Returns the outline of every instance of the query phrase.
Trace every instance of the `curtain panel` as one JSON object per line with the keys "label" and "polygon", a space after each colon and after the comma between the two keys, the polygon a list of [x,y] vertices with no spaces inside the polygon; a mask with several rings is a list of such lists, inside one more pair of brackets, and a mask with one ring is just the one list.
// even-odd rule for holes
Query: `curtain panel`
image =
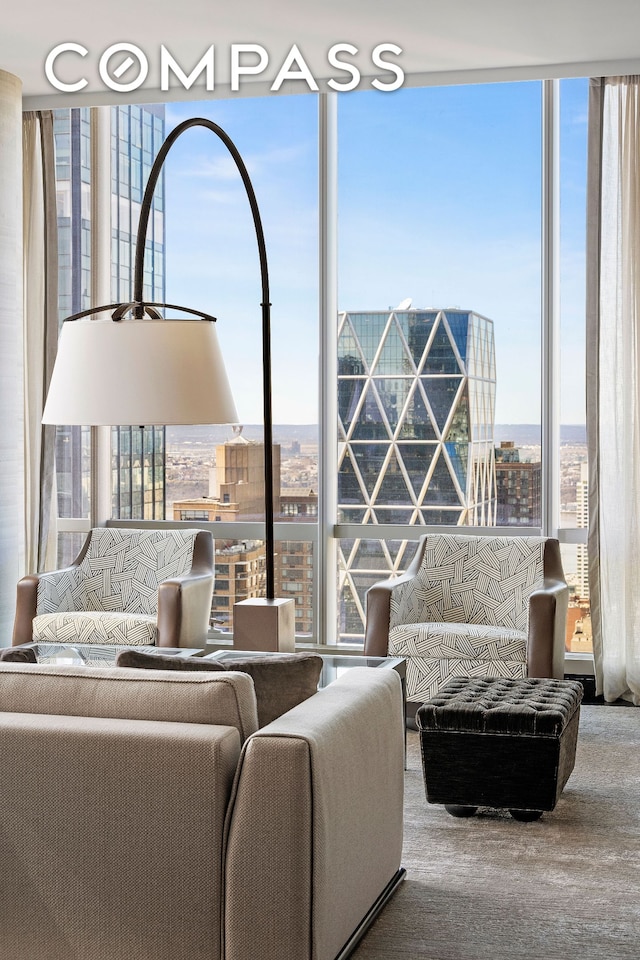
{"label": "curtain panel", "polygon": [[590,84],[587,227],[587,429],[589,461],[589,577],[597,692],[608,702],[621,698],[640,705],[640,77],[629,76],[593,79]]}
{"label": "curtain panel", "polygon": [[57,223],[53,115],[51,111],[23,113],[23,269],[24,289],[25,512],[25,568],[28,573],[56,567],[56,547],[55,426],[42,426],[41,419],[56,352],[58,331],[58,280]]}

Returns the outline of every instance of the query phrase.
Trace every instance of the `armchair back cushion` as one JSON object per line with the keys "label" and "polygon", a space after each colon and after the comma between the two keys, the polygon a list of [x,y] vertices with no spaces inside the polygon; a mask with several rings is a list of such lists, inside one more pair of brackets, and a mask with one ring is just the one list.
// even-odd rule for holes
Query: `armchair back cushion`
{"label": "armchair back cushion", "polygon": [[543,560],[545,537],[473,537],[461,535],[436,534],[427,537],[422,563],[413,582],[400,585],[392,594],[390,614],[390,629],[407,623],[458,623],[491,625],[527,633],[530,596],[544,581]]}
{"label": "armchair back cushion", "polygon": [[155,616],[157,612],[159,586],[163,581],[189,573],[192,563],[197,530],[131,530],[115,528],[96,528],[91,531],[88,547],[80,563],[67,569],[62,577],[41,575],[38,583],[37,614],[90,611],[117,612]]}

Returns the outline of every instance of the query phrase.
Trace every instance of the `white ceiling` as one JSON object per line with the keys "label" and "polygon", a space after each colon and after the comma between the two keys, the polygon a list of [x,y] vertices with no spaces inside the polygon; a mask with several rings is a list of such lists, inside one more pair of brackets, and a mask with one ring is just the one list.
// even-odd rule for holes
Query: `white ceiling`
{"label": "white ceiling", "polygon": [[[9,10],[5,7],[0,37],[0,68],[21,77],[27,108],[86,103],[162,100],[207,97],[203,86],[159,95],[159,47],[164,44],[188,75],[209,45],[216,45],[216,95],[228,96],[230,45],[255,42],[268,50],[270,67],[259,81],[244,80],[243,93],[266,92],[292,44],[297,44],[322,90],[326,78],[346,79],[327,64],[326,53],[331,44],[348,41],[360,49],[356,62],[364,76],[360,88],[377,72],[370,62],[370,51],[377,43],[394,42],[404,50],[398,60],[407,75],[407,83],[434,83],[640,72],[640,2],[634,0],[388,0],[236,0],[223,4],[216,0],[104,0],[99,4],[86,0],[25,0]],[[101,82],[96,66],[101,55],[110,44],[124,41],[140,46],[150,62],[149,76],[143,87],[130,94],[114,93]],[[58,62],[58,76],[68,82],[85,75],[90,84],[80,93],[62,94],[53,89],[43,72],[46,56],[55,45],[69,41],[80,43],[90,51],[85,58],[66,53]],[[297,81],[284,87],[282,92],[307,91],[307,85]]]}

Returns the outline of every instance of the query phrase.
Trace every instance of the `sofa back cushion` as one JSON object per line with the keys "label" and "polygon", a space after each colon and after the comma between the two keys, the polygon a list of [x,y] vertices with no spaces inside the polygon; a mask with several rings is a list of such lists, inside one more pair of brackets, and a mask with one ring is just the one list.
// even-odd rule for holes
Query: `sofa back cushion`
{"label": "sofa back cushion", "polygon": [[422,564],[414,583],[403,591],[400,602],[392,602],[391,627],[407,622],[450,622],[490,624],[526,632],[528,628],[528,603],[531,593],[542,585],[544,577],[543,562],[545,537],[484,537],[442,534],[427,535]]}
{"label": "sofa back cushion", "polygon": [[253,681],[257,702],[258,724],[260,728],[285,713],[317,692],[322,666],[322,657],[312,654],[271,654],[263,656],[243,657],[230,656],[220,660],[189,657],[185,658],[164,656],[160,653],[149,654],[135,649],[121,651],[117,657],[117,666],[136,667],[155,670],[164,669],[179,671],[239,671],[249,675]]}
{"label": "sofa back cushion", "polygon": [[132,668],[98,668],[1,662],[0,667],[0,711],[6,712],[181,722],[233,726],[238,730],[243,741],[258,729],[256,701],[252,680],[244,674],[220,672],[195,673],[191,672],[143,671]]}

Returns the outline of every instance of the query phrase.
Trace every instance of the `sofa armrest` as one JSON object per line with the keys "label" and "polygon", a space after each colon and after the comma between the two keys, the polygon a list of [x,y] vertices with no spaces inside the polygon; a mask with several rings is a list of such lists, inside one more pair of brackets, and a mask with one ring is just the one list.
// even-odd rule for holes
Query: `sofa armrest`
{"label": "sofa armrest", "polygon": [[332,960],[399,868],[402,846],[404,737],[400,678],[392,669],[351,668],[342,677],[250,737],[243,750],[228,818],[225,860],[225,960],[250,960],[259,954],[261,960]]}
{"label": "sofa armrest", "polygon": [[527,674],[531,677],[551,677],[560,679],[564,677],[565,640],[568,599],[568,587],[564,580],[546,578],[542,587],[531,594],[529,600],[529,621],[527,651]]}

